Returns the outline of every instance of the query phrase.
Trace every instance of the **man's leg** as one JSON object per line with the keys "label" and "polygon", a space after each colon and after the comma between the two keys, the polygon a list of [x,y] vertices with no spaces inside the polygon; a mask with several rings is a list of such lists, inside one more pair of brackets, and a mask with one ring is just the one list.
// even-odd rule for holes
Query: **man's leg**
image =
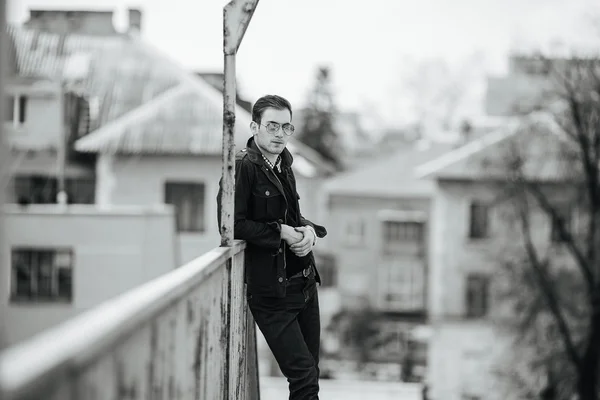
{"label": "man's leg", "polygon": [[319,376],[319,367],[320,337],[321,333],[320,316],[318,293],[315,286],[314,291],[310,288],[308,292],[312,292],[304,310],[299,313],[297,319],[305,341],[309,350],[312,355],[315,362],[315,366],[317,371],[317,376]]}
{"label": "man's leg", "polygon": [[298,285],[289,285],[288,290],[288,296],[284,299],[254,296],[249,298],[250,309],[259,328],[263,334],[282,372],[289,382],[290,400],[318,400],[318,372],[315,360],[306,342],[301,328],[297,318],[299,312],[303,310],[306,304],[302,290],[302,284]]}

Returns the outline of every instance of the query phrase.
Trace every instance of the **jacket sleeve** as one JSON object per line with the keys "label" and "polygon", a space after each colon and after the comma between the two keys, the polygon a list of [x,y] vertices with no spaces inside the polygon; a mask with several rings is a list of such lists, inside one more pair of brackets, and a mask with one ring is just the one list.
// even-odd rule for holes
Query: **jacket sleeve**
{"label": "jacket sleeve", "polygon": [[304,226],[308,225],[313,227],[318,238],[322,238],[326,236],[327,235],[327,231],[325,227],[314,223],[309,220],[305,218],[301,215],[301,225]]}
{"label": "jacket sleeve", "polygon": [[[234,225],[234,238],[246,241],[261,247],[277,249],[281,243],[281,227],[279,223],[275,221],[271,222],[258,222],[248,219],[248,208],[251,197],[253,178],[253,169],[242,160],[236,160],[235,188]],[[221,210],[220,195],[222,188],[222,183],[220,180],[219,187],[219,194],[217,198],[219,227],[221,226],[220,221]]]}

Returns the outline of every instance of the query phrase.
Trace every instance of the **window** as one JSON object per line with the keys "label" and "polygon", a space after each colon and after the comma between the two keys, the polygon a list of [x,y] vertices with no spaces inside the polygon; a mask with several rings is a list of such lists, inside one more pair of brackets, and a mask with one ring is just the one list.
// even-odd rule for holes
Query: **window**
{"label": "window", "polygon": [[14,126],[17,126],[24,123],[26,121],[27,105],[28,100],[27,96],[21,95],[15,96],[8,96],[5,100],[5,113],[4,120],[7,122],[12,122]]}
{"label": "window", "polygon": [[[563,219],[564,227],[569,232],[573,232],[573,218],[574,212],[572,206],[565,205],[555,207],[555,209],[559,215]],[[558,220],[551,218],[551,238],[552,242],[558,243],[563,241],[561,237],[559,228],[558,227]]]}
{"label": "window", "polygon": [[378,269],[379,277],[379,292],[381,296],[382,308],[389,311],[406,312],[420,312],[425,310],[425,290],[426,286],[425,275],[425,265],[423,260],[415,257],[399,257],[390,257],[383,260]]}
{"label": "window", "polygon": [[325,254],[315,253],[315,262],[321,278],[322,283],[322,287],[334,287],[338,284],[336,278],[337,278],[335,261],[335,257],[330,254]]}
{"label": "window", "polygon": [[24,123],[26,119],[27,103],[27,97],[25,96],[19,96],[18,99],[18,105],[17,109],[18,119],[19,123],[22,124]]}
{"label": "window", "polygon": [[478,239],[487,238],[489,235],[489,220],[490,208],[488,205],[478,202],[473,202],[470,206],[469,237],[473,239]]}
{"label": "window", "polygon": [[384,254],[400,254],[409,255],[417,257],[423,257],[425,249],[425,223],[416,221],[383,221],[383,241],[382,245]]}
{"label": "window", "polygon": [[489,276],[477,273],[472,273],[467,276],[466,303],[466,311],[467,317],[474,318],[482,317],[487,314],[489,306]]}
{"label": "window", "polygon": [[396,221],[384,221],[384,242],[386,245],[390,245],[406,243],[421,243],[424,239],[424,224],[420,222]]}
{"label": "window", "polygon": [[176,224],[176,228],[178,232],[202,232],[205,230],[204,205],[205,201],[204,194],[205,191],[203,183],[177,182],[167,182],[165,185],[165,202],[174,206],[175,210]]}
{"label": "window", "polygon": [[82,177],[78,178],[67,178],[65,184],[65,189],[68,195],[68,202],[71,204],[95,204],[95,185],[96,183],[94,178]]}
{"label": "window", "polygon": [[73,252],[69,249],[41,249],[20,247],[12,249],[11,256],[12,285],[11,292],[11,302],[72,302],[73,258]]}
{"label": "window", "polygon": [[[54,177],[34,175],[30,176],[16,176],[13,181],[12,202],[22,204],[53,204],[57,202],[58,184],[58,180]],[[66,178],[65,183],[65,189],[68,195],[68,202],[71,204],[94,204],[95,200],[95,179],[88,177],[77,177],[75,178]]]}
{"label": "window", "polygon": [[13,201],[22,204],[52,204],[56,202],[58,186],[55,178],[44,176],[16,176],[13,180]]}

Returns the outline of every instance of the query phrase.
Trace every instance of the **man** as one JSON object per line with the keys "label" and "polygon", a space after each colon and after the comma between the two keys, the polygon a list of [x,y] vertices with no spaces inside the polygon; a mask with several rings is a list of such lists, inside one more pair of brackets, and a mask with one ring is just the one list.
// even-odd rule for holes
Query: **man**
{"label": "man", "polygon": [[[318,237],[324,237],[327,233],[324,227],[315,224],[304,218],[300,211],[295,178],[292,168],[293,157],[285,146],[293,132],[291,104],[285,99],[275,95],[267,95],[257,100],[253,107],[250,128],[253,136],[247,141],[247,147],[236,154],[234,238],[246,240],[245,261],[248,304],[258,326],[265,338],[283,374],[288,380],[291,400],[318,399],[320,323],[317,283],[321,283],[312,251]],[[220,192],[217,199],[220,219]]]}

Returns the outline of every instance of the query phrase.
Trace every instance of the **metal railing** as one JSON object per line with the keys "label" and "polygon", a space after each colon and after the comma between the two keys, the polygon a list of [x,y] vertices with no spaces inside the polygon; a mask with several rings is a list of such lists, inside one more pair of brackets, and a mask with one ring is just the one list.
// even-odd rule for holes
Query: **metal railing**
{"label": "metal railing", "polygon": [[[0,356],[0,398],[5,400],[154,399],[259,399],[259,388],[255,325],[244,298],[244,242],[233,241],[233,129],[235,122],[235,72],[234,65],[235,55],[258,0],[232,0],[224,9],[224,45],[225,63],[223,163],[224,193],[224,222],[222,228],[222,246],[171,272],[123,294],[20,344],[4,349]],[[5,0],[0,0],[0,33],[4,35],[4,14]],[[0,192],[4,190],[6,174],[0,171]],[[3,88],[1,77],[6,65],[0,65],[0,92]],[[0,134],[0,151],[5,150]]]}
{"label": "metal railing", "polygon": [[113,299],[33,338],[0,353],[0,398],[7,400],[44,399],[50,400],[111,399],[220,399],[253,400],[259,398],[258,370],[255,326],[244,297],[243,276],[245,242],[235,241],[232,247],[220,247],[173,271]]}

